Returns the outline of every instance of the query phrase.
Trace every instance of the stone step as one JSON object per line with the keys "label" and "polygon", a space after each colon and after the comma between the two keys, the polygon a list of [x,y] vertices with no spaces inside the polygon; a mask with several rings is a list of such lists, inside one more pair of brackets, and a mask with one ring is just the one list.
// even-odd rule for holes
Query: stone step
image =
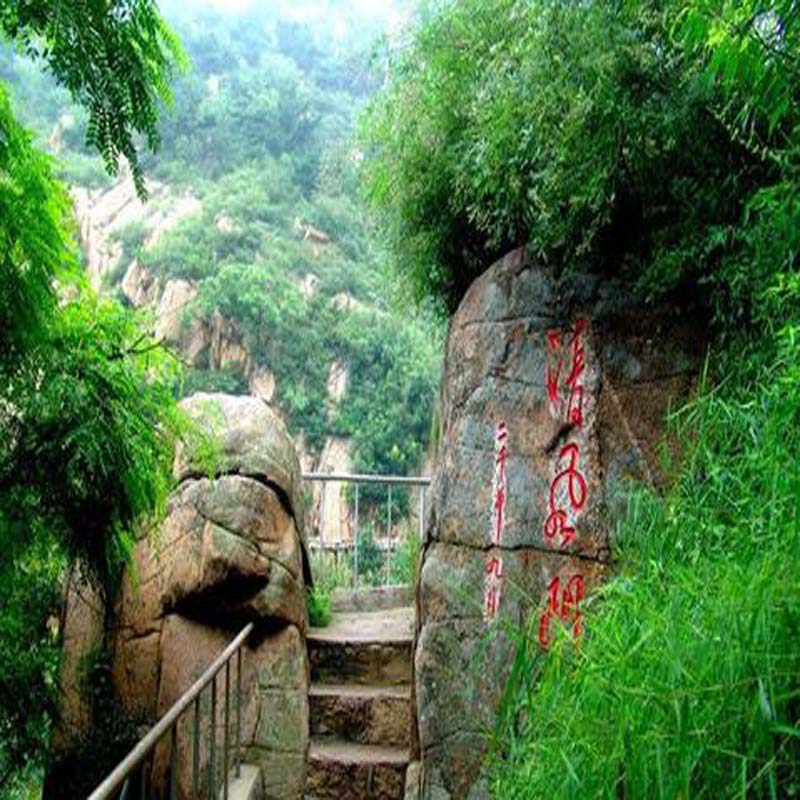
{"label": "stone step", "polygon": [[332,595],[332,607],[334,612],[372,612],[380,610],[390,610],[402,608],[410,608],[414,601],[413,588],[409,585],[389,585],[384,586],[354,589],[336,589]]}
{"label": "stone step", "polygon": [[308,648],[312,682],[326,684],[390,685],[395,686],[410,684],[412,639],[383,641],[343,641],[308,638]]}
{"label": "stone step", "polygon": [[406,771],[409,760],[408,749],[358,744],[336,740],[320,740],[312,739],[310,747],[305,796],[314,800],[394,800],[403,798]]}
{"label": "stone step", "polygon": [[309,630],[307,640],[312,681],[325,684],[396,685],[411,684],[411,655],[413,636],[413,607],[385,611],[335,614],[331,625],[326,628]]}
{"label": "stone step", "polygon": [[312,684],[309,691],[311,735],[319,739],[334,737],[351,742],[362,744],[404,747],[409,747],[411,722],[411,690],[409,685],[391,686],[376,686],[325,684]]}

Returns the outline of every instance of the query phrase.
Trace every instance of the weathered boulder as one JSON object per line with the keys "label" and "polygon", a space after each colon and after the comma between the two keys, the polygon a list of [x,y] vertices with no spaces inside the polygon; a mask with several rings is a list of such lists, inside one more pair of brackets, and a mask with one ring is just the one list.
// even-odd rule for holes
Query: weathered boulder
{"label": "weathered boulder", "polygon": [[[304,591],[308,567],[297,501],[300,476],[297,455],[283,424],[262,401],[249,397],[198,395],[184,401],[184,408],[206,432],[213,433],[219,447],[211,478],[198,453],[184,447],[176,453],[175,474],[179,482],[169,501],[166,516],[156,532],[140,539],[100,638],[110,653],[111,677],[117,701],[127,718],[146,727],[162,716],[198,678],[248,620],[256,624],[243,656],[242,742],[249,760],[263,767],[267,797],[299,798],[303,784],[308,735],[308,667],[305,643],[307,620]],[[193,713],[184,716],[179,726],[178,797],[191,797]],[[87,608],[75,598],[67,601],[67,643],[77,640],[85,651],[92,626],[86,624]],[[162,741],[150,766],[153,796],[160,796],[169,778],[171,741]],[[201,787],[206,785],[210,755],[210,694],[207,690],[202,700]],[[217,681],[217,776],[222,775],[224,673]],[[85,727],[87,712],[74,701],[64,712]],[[72,666],[75,659],[68,651],[65,663]]]}
{"label": "weathered boulder", "polygon": [[422,768],[413,774],[408,796],[448,799],[489,797],[481,762],[515,652],[506,624],[526,628],[545,650],[561,627],[570,636],[583,636],[581,601],[609,570],[610,539],[614,518],[623,512],[626,480],[659,481],[655,451],[669,404],[690,391],[704,350],[701,323],[688,310],[642,308],[620,284],[587,274],[556,278],[550,269],[537,265],[522,248],[496,263],[472,285],[450,325],[442,390],[443,433],[434,475],[419,586],[414,685],[418,715],[416,753]]}
{"label": "weathered boulder", "polygon": [[[183,401],[183,409],[205,429],[213,432],[219,443],[219,451],[215,468],[216,475],[233,474],[258,478],[279,495],[293,514],[300,509],[300,471],[298,457],[293,443],[279,417],[265,402],[253,397],[237,397],[221,394],[199,393]],[[176,455],[175,475],[178,481],[204,476],[208,468],[195,453],[187,452],[186,448],[179,446]]]}

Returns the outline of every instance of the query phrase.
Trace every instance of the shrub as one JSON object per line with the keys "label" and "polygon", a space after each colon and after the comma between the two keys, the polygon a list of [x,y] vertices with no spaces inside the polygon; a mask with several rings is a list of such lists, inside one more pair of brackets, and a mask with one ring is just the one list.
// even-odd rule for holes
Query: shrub
{"label": "shrub", "polygon": [[351,560],[358,585],[374,586],[381,583],[384,558],[383,554],[374,537],[372,524],[363,524],[360,528],[357,535],[357,546],[351,550]]}
{"label": "shrub", "polygon": [[349,588],[353,586],[353,575],[350,564],[346,558],[341,558],[335,553],[328,551],[318,550],[311,553],[311,571],[315,586],[319,585],[331,592],[339,588]]}
{"label": "shrub", "polygon": [[397,548],[392,554],[389,563],[389,583],[395,585],[414,585],[416,578],[421,552],[421,543],[418,531],[409,527],[403,535]]}
{"label": "shrub", "polygon": [[312,588],[307,589],[306,593],[306,597],[309,620],[309,624],[313,627],[326,627],[330,623],[332,616],[332,608],[330,591],[325,587],[320,585],[316,585]]}
{"label": "shrub", "polygon": [[[560,0],[465,0],[437,4],[389,59],[389,80],[362,120],[365,192],[376,211],[396,264],[420,301],[433,296],[452,311],[474,278],[511,247],[528,243],[543,260],[560,268],[587,267],[622,272],[656,292],[668,291],[713,269],[728,226],[737,223],[753,185],[770,179],[772,168],[725,127],[713,102],[719,98],[715,82],[703,80],[697,63],[675,51],[669,31],[686,2],[565,3]],[[741,14],[742,25],[759,15],[753,10]],[[712,35],[722,36],[710,11]]]}

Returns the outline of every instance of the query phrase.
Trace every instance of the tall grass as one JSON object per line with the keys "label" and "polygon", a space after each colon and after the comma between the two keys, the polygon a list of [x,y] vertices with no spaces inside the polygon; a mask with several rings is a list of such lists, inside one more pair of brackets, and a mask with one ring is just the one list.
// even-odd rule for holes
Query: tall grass
{"label": "tall grass", "polygon": [[415,581],[421,552],[421,544],[419,533],[413,526],[407,525],[404,529],[397,547],[391,554],[388,567],[389,573],[388,582],[393,585],[406,585],[413,586]]}
{"label": "tall grass", "polygon": [[728,378],[713,389],[707,388],[674,420],[684,441],[684,460],[672,488],[665,496],[636,491],[617,541],[618,576],[602,588],[586,610],[587,634],[577,648],[560,639],[545,659],[537,652],[533,632],[518,631],[520,645],[490,763],[495,797],[501,798],[771,798],[800,796],[800,392],[800,347],[796,329],[787,329],[768,346],[732,352],[715,370]]}

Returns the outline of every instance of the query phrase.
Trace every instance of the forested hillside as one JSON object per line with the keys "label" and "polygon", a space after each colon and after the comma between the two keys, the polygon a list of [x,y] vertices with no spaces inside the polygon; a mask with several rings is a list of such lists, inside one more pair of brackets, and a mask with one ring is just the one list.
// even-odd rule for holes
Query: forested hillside
{"label": "forested hillside", "polygon": [[[387,275],[380,240],[366,224],[356,186],[361,155],[351,140],[355,116],[377,84],[369,50],[394,10],[366,16],[349,4],[254,4],[252,12],[219,12],[174,1],[162,9],[170,27],[164,27],[153,3],[135,2],[124,15],[69,2],[38,7],[3,4],[1,23],[6,43],[0,52],[0,150],[3,250],[0,307],[0,594],[0,796],[36,797],[59,695],[60,605],[68,572],[77,562],[112,596],[131,549],[134,519],[146,527],[165,510],[175,439],[203,435],[188,429],[173,400],[198,390],[254,393],[270,401],[285,419],[312,469],[327,441],[341,436],[351,469],[416,473],[424,462],[439,371],[440,327],[422,314],[406,314]],[[108,682],[102,658],[91,678]]]}
{"label": "forested hillside", "polygon": [[211,390],[260,394],[280,408],[312,465],[330,436],[350,439],[353,468],[406,474],[422,467],[438,373],[440,335],[435,324],[400,313],[377,240],[367,226],[358,195],[358,170],[362,155],[353,142],[354,119],[379,79],[377,64],[369,60],[373,45],[387,24],[383,13],[360,18],[347,4],[310,5],[310,22],[281,17],[281,10],[257,7],[240,13],[190,10],[175,2],[163,10],[185,48],[189,64],[173,85],[174,101],[160,123],[160,150],[141,159],[150,198],[143,206],[136,202],[133,183],[108,178],[101,158],[86,148],[87,115],[35,65],[8,49],[3,53],[0,74],[10,82],[23,118],[56,155],[61,175],[74,190],[88,270],[95,283],[127,304],[151,310],[156,331],[187,364],[178,393]]}

